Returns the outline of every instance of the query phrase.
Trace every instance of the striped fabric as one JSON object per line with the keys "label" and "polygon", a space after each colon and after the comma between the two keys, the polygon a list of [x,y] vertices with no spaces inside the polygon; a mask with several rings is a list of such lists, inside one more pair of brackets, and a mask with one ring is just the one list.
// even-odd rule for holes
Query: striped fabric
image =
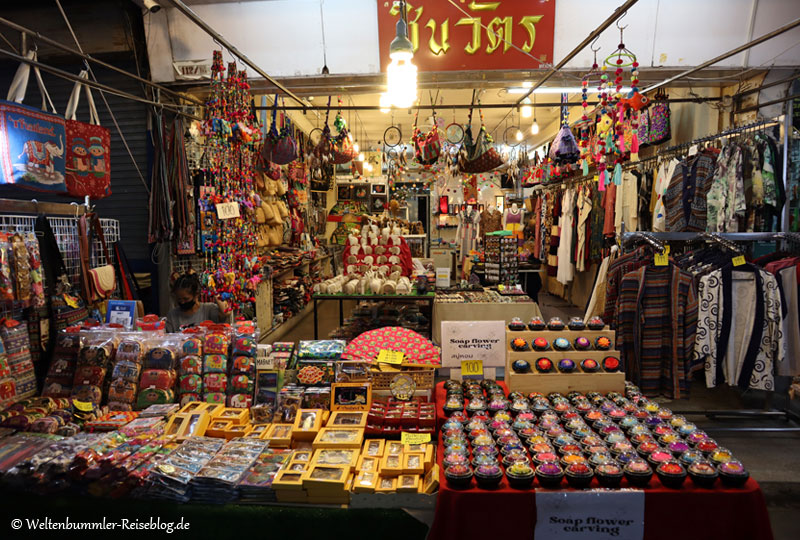
{"label": "striped fabric", "polygon": [[645,248],[640,248],[635,251],[621,256],[610,264],[607,275],[606,284],[605,302],[602,317],[605,322],[613,329],[617,327],[617,320],[616,313],[619,290],[620,283],[624,275],[637,269],[648,263],[648,259],[645,256]]}
{"label": "striped fabric", "polygon": [[673,232],[693,231],[698,232],[706,230],[707,214],[706,198],[715,172],[716,157],[708,153],[702,153],[678,164],[675,169],[663,198],[666,215],[666,230]]}
{"label": "striped fabric", "polygon": [[617,345],[621,352],[628,379],[637,384],[646,396],[662,395],[675,399],[687,396],[697,321],[697,301],[692,276],[671,263],[666,267],[645,266],[627,274],[621,280],[617,305]]}

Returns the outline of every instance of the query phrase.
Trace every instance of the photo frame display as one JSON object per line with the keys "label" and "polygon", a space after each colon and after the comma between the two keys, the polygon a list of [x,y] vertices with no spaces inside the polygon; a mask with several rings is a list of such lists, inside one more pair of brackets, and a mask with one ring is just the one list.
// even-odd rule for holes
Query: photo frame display
{"label": "photo frame display", "polygon": [[368,411],[370,407],[372,392],[371,383],[367,382],[358,382],[356,383],[333,383],[331,389],[331,410],[335,412],[338,411]]}

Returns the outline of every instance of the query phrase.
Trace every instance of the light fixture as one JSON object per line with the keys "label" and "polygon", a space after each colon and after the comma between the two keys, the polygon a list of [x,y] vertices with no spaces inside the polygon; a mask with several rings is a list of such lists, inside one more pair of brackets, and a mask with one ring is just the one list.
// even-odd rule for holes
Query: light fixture
{"label": "light fixture", "polygon": [[353,145],[353,149],[355,153],[358,153],[360,149],[358,142],[354,142]]}
{"label": "light fixture", "polygon": [[535,119],[531,125],[531,129],[530,130],[532,135],[537,135],[539,132],[539,126]]}
{"label": "light fixture", "polygon": [[391,102],[388,93],[381,93],[379,104],[380,108],[380,112],[385,114],[390,112]]}
{"label": "light fixture", "polygon": [[365,159],[364,153],[362,151],[360,154],[359,152],[358,159],[360,161],[364,161]]}
{"label": "light fixture", "polygon": [[521,117],[524,118],[530,118],[532,115],[533,110],[530,104],[530,100],[526,97],[523,103],[525,103],[521,108]]}
{"label": "light fixture", "polygon": [[522,83],[522,87],[525,88],[531,88],[533,85],[534,84],[530,81],[525,81]]}
{"label": "light fixture", "polygon": [[410,108],[417,99],[417,68],[413,63],[413,45],[408,36],[406,2],[402,0],[400,4],[400,16],[396,26],[396,36],[390,44],[390,56],[391,61],[387,69],[387,104],[402,108]]}
{"label": "light fixture", "polygon": [[519,129],[518,128],[515,135],[516,141],[521,142],[523,139],[523,134],[521,130]]}

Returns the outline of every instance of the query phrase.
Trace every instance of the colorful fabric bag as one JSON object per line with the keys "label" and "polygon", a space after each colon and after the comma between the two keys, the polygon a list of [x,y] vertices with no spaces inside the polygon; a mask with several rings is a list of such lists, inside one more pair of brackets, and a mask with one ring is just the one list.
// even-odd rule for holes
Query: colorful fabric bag
{"label": "colorful fabric bag", "polygon": [[[82,198],[87,196],[94,200],[101,199],[110,195],[110,135],[108,129],[101,127],[90,87],[76,82],[65,111],[66,123],[66,187],[69,195]],[[89,107],[89,123],[84,123],[76,120],[76,111],[80,98],[80,87],[84,88]],[[87,70],[82,70],[79,77],[85,80],[88,76]]]}
{"label": "colorful fabric bag", "polygon": [[[0,100],[0,138],[4,142],[0,147],[0,184],[13,184],[26,189],[49,192],[66,192],[65,173],[65,119],[57,114],[37,67],[32,68],[42,95],[42,105],[41,110],[21,104],[26,92],[31,66],[23,62],[18,69],[10,87],[6,101]],[[32,50],[26,55],[29,60],[36,60],[36,52]],[[50,112],[46,111],[48,103]]]}

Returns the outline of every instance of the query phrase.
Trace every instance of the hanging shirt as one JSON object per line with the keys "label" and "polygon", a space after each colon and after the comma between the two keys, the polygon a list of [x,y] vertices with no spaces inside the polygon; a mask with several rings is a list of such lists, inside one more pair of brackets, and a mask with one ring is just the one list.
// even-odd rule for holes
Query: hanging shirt
{"label": "hanging shirt", "polygon": [[712,183],[707,195],[707,230],[711,232],[738,232],[738,219],[745,217],[746,206],[744,180],[742,166],[742,152],[737,144],[728,144],[720,153]]}
{"label": "hanging shirt", "polygon": [[586,307],[584,319],[584,323],[588,323],[589,319],[595,316],[602,316],[604,307],[608,269],[612,261],[615,260],[618,253],[618,248],[616,245],[611,247],[611,252],[609,256],[604,257],[598,268],[594,284],[591,295]]}
{"label": "hanging shirt", "polygon": [[638,199],[637,188],[638,190],[637,177],[630,171],[624,171],[622,175],[621,185],[617,187],[615,206],[615,228],[617,235],[621,234],[622,224],[625,223],[625,230],[629,232],[639,230],[638,215]]}
{"label": "hanging shirt", "polygon": [[777,375],[792,376],[800,375],[800,313],[798,304],[797,266],[790,266],[779,271],[776,277],[783,293],[782,297],[783,307],[782,331],[786,340],[786,354],[785,361],[778,365]]}
{"label": "hanging shirt", "polygon": [[473,208],[472,211],[464,210],[459,213],[459,224],[457,232],[457,238],[461,258],[469,256],[469,252],[475,249],[480,217],[479,212]]}
{"label": "hanging shirt", "polygon": [[567,189],[562,198],[562,209],[559,246],[557,254],[558,259],[556,279],[561,283],[565,285],[572,281],[574,277],[574,265],[571,259],[571,250],[573,234],[574,234],[573,221],[576,194],[574,189]]}
{"label": "hanging shirt", "polygon": [[707,194],[713,180],[716,160],[712,154],[703,152],[679,163],[675,168],[669,185],[663,198],[666,212],[666,229],[675,232],[692,231],[697,232],[706,231],[707,211]]}
{"label": "hanging shirt", "polygon": [[776,278],[764,270],[754,266],[747,268],[728,265],[701,278],[697,336],[694,353],[695,361],[704,364],[707,387],[714,387],[720,384],[738,385],[742,389],[752,388],[764,390],[774,390],[774,374],[776,367],[783,363],[785,356],[785,343],[781,326],[782,312],[780,295]]}
{"label": "hanging shirt", "polygon": [[691,275],[671,263],[667,266],[644,266],[625,275],[621,281],[617,307],[617,346],[621,352],[628,379],[637,384],[646,396],[662,395],[675,399],[687,396],[690,376],[694,368],[691,361],[694,348],[697,317],[697,299]]}
{"label": "hanging shirt", "polygon": [[673,158],[667,163],[661,166],[655,180],[653,190],[653,197],[655,201],[652,212],[653,218],[652,231],[657,232],[666,232],[666,215],[663,197],[670,182],[673,176],[675,169],[679,162],[677,159]]}
{"label": "hanging shirt", "polygon": [[588,186],[584,186],[579,189],[577,208],[578,208],[577,229],[577,243],[576,270],[582,272],[586,270],[586,252],[587,224],[592,208],[592,201],[590,195],[590,190]]}
{"label": "hanging shirt", "polygon": [[616,201],[617,187],[614,183],[607,185],[602,198],[602,204],[604,211],[603,236],[614,236],[616,231],[615,224],[615,213]]}

